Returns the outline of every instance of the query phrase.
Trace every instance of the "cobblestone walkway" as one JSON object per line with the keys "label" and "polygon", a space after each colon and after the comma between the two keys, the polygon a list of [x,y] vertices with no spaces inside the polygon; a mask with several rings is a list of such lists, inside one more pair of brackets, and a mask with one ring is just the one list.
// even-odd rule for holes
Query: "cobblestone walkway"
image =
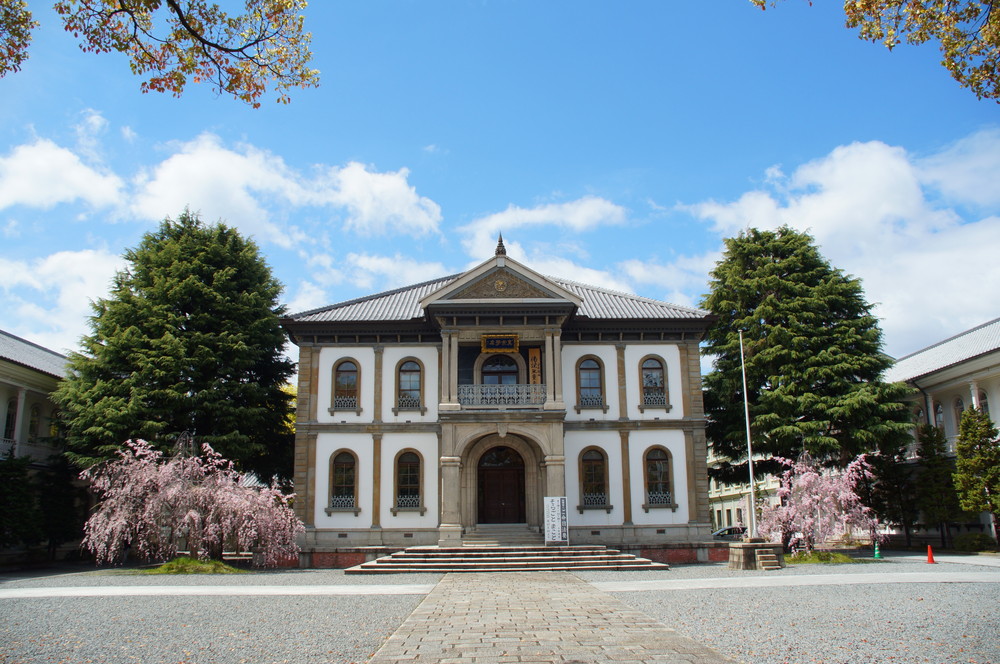
{"label": "cobblestone walkway", "polygon": [[675,663],[708,664],[733,663],[730,659],[666,627],[567,572],[494,573],[454,573],[446,575],[368,663],[385,664],[401,662],[446,664],[543,663],[583,663],[612,662],[619,664]]}

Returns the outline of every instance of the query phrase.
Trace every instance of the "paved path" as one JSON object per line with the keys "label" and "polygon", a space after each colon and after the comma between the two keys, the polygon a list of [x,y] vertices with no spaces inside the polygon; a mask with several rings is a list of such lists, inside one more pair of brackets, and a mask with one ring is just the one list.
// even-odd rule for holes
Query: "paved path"
{"label": "paved path", "polygon": [[673,663],[722,664],[734,661],[684,636],[566,572],[502,573],[498,574],[463,573],[446,575],[371,659],[368,664],[413,663],[455,664],[544,663],[582,663],[610,662],[621,664]]}

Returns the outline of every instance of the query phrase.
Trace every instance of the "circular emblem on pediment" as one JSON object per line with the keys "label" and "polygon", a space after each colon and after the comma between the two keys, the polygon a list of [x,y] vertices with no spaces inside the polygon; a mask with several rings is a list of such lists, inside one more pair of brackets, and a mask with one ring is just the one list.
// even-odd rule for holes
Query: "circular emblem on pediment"
{"label": "circular emblem on pediment", "polygon": [[497,279],[494,283],[494,287],[496,291],[500,292],[504,292],[507,288],[508,284],[504,279]]}

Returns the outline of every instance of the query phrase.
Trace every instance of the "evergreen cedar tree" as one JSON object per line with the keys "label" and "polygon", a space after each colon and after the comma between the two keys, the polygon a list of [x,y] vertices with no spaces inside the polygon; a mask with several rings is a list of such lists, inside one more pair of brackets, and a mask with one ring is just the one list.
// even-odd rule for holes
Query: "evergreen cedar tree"
{"label": "evergreen cedar tree", "polygon": [[909,413],[902,401],[909,391],[901,384],[886,384],[880,378],[892,360],[881,352],[881,332],[863,295],[860,281],[834,268],[820,255],[812,237],[784,226],[772,232],[752,229],[725,241],[726,250],[710,276],[711,291],[701,304],[717,318],[707,332],[703,353],[715,357],[715,365],[704,381],[709,440],[719,464],[711,472],[721,481],[745,481],[747,450],[738,330],[743,330],[753,450],[764,461],[755,463],[755,472],[778,474],[783,468],[774,458],[795,459],[805,450],[820,463],[844,467],[861,453],[900,447],[909,438]]}
{"label": "evergreen cedar tree", "polygon": [[949,547],[951,537],[948,524],[961,517],[961,510],[954,482],[955,460],[947,454],[947,441],[942,429],[936,426],[924,424],[917,427],[917,464],[919,469],[917,503],[926,525],[937,527],[940,531],[942,547]]}
{"label": "evergreen cedar tree", "polygon": [[997,429],[986,414],[978,408],[970,408],[964,412],[961,420],[957,448],[956,469],[954,479],[962,509],[971,512],[990,512],[993,521],[995,532],[1000,532],[1000,440]]}
{"label": "evergreen cedar tree", "polygon": [[[303,31],[305,0],[246,0],[245,13],[229,15],[214,2],[204,0],[59,0],[53,4],[67,31],[79,38],[81,50],[100,53],[115,51],[127,55],[132,72],[145,78],[141,84],[142,92],[169,92],[179,97],[188,82],[209,82],[218,93],[226,93],[256,108],[268,85],[272,84],[280,102],[289,102],[288,89],[295,87],[315,87],[318,83],[318,71],[309,68],[311,35]],[[32,30],[37,26],[25,0],[0,0],[0,77],[19,70],[28,56]]]}
{"label": "evergreen cedar tree", "polygon": [[[942,63],[961,86],[968,88],[979,98],[993,99],[1000,103],[1000,11],[995,0],[844,0],[846,27],[857,29],[860,39],[882,44],[891,50],[902,43],[916,44],[937,41],[942,55]],[[775,0],[750,0],[761,9],[776,5]]]}
{"label": "evergreen cedar tree", "polygon": [[168,219],[124,254],[129,266],[115,276],[109,296],[94,303],[89,333],[82,340],[82,351],[70,354],[68,374],[54,393],[66,432],[69,459],[82,468],[113,457],[125,440],[142,437],[160,449],[170,449],[183,431],[195,434],[197,444],[208,444],[244,471],[254,471],[262,480],[290,476],[293,440],[288,427],[291,395],[283,389],[293,371],[293,364],[281,355],[287,339],[278,321],[285,309],[276,303],[282,289],[253,243],[222,223],[207,226],[187,210],[175,221]]}

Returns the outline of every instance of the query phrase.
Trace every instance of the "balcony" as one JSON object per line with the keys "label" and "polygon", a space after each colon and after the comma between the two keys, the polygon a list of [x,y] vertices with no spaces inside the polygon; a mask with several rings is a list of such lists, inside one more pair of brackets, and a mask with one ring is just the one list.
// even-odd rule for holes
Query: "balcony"
{"label": "balcony", "polygon": [[513,384],[501,385],[469,384],[458,386],[458,401],[464,409],[498,409],[539,408],[543,406],[546,400],[546,386],[542,384]]}

